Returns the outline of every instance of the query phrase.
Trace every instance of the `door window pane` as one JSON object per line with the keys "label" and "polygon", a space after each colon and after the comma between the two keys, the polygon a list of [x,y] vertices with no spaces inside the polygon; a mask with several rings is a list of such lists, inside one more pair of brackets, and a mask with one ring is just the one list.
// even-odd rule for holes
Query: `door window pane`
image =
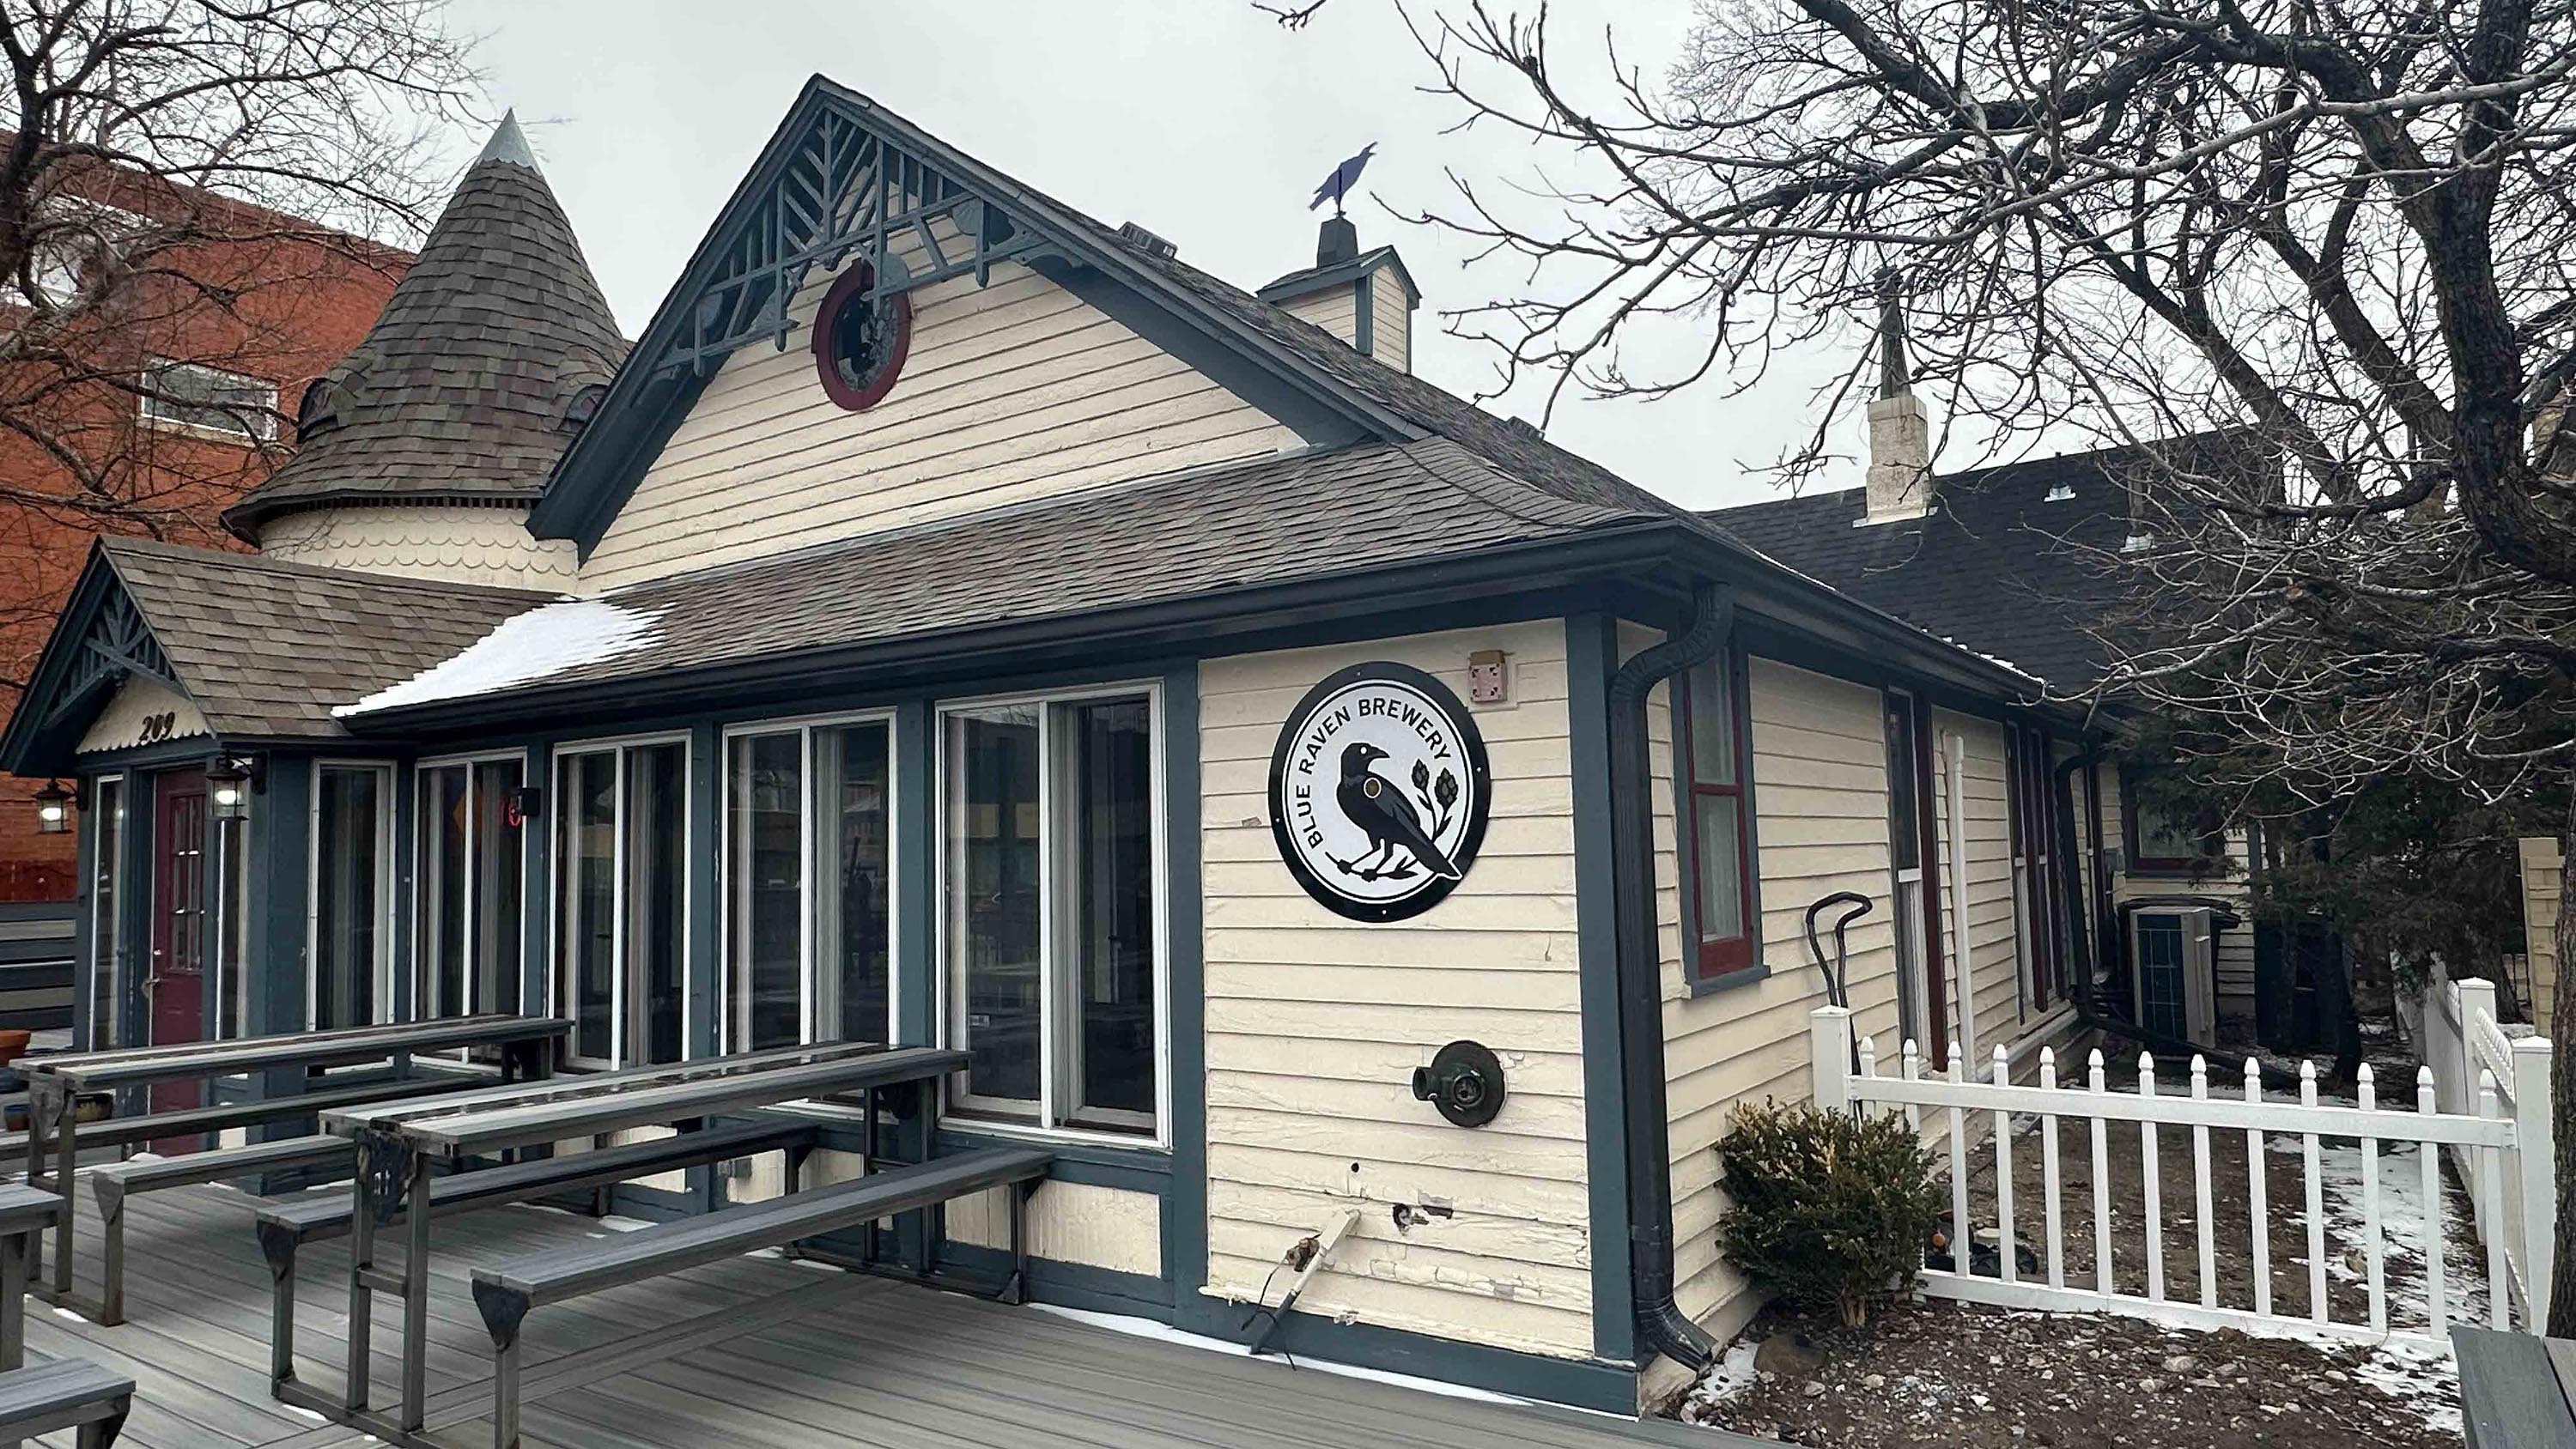
{"label": "door window pane", "polygon": [[676,742],[628,749],[624,811],[624,949],[627,996],[625,1059],[632,1064],[680,1061],[685,957],[686,745]]}
{"label": "door window pane", "polygon": [[1069,950],[1062,975],[1071,1017],[1063,1036],[1071,1047],[1065,1074],[1075,1125],[1151,1127],[1156,1098],[1155,941],[1151,711],[1146,700],[1133,699],[1060,706],[1059,720],[1068,775],[1067,856],[1062,875],[1069,885]]}
{"label": "door window pane", "polygon": [[1041,885],[1040,712],[1035,705],[1007,705],[956,712],[948,717],[945,873],[948,950],[958,993],[959,1044],[973,1056],[966,1083],[971,1107],[986,1113],[1034,1120],[1039,1103],[1042,891]]}
{"label": "door window pane", "polygon": [[565,982],[560,999],[569,1005],[574,1022],[571,1055],[600,1064],[614,1061],[613,1014],[616,970],[615,943],[617,756],[609,751],[568,756],[561,770],[558,844],[560,906],[558,951]]}
{"label": "door window pane", "polygon": [[470,826],[468,770],[462,764],[421,771],[421,821],[425,834],[417,899],[420,919],[414,946],[422,958],[422,1000],[416,1015],[425,1018],[460,1014],[463,997],[469,884],[468,847]]}
{"label": "door window pane", "polygon": [[88,1046],[93,1050],[112,1049],[124,1041],[119,1031],[120,1001],[124,967],[120,954],[121,871],[125,820],[125,782],[123,777],[107,777],[96,782],[92,815],[96,835],[92,887],[92,990]]}
{"label": "door window pane", "polygon": [[321,1029],[369,1024],[383,1018],[378,977],[385,947],[384,914],[390,893],[388,848],[390,772],[380,767],[323,765],[317,770],[314,912],[314,1022]]}
{"label": "door window pane", "polygon": [[735,737],[730,746],[728,822],[730,902],[729,1048],[747,1050],[793,1044],[801,1039],[803,836],[803,745],[801,732]]}
{"label": "door window pane", "polygon": [[523,910],[525,851],[524,823],[518,820],[512,807],[526,777],[523,760],[482,761],[474,764],[471,962],[469,974],[472,990],[462,1009],[468,1013],[516,1013],[521,1009],[525,922]]}
{"label": "door window pane", "polygon": [[518,1011],[521,992],[523,837],[510,809],[524,777],[524,765],[516,759],[427,767],[420,772],[421,878],[418,887],[416,950],[420,987],[419,1017]]}
{"label": "door window pane", "polygon": [[814,923],[817,969],[815,1035],[846,1041],[891,1041],[891,772],[889,728],[881,722],[815,729],[812,736],[820,811],[817,818],[818,855]]}
{"label": "door window pane", "polygon": [[248,999],[246,884],[249,819],[237,818],[216,821],[219,877],[218,912],[218,993],[216,1035],[228,1040],[244,1035],[249,1014]]}

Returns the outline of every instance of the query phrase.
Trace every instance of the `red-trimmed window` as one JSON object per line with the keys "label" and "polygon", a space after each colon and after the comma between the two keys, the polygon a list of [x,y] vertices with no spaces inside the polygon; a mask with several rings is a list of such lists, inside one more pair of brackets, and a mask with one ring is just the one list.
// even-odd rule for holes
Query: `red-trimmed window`
{"label": "red-trimmed window", "polygon": [[1696,974],[1704,981],[1753,967],[1754,854],[1744,664],[1741,656],[1730,651],[1693,667],[1686,676],[1678,716],[1682,749],[1682,778],[1688,787],[1681,845],[1695,908],[1690,917]]}

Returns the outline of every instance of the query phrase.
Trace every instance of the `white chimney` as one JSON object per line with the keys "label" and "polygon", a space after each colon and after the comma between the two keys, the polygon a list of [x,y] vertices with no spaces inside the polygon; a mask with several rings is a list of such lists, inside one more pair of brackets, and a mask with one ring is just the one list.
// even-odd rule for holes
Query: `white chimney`
{"label": "white chimney", "polygon": [[1393,246],[1360,250],[1354,224],[1338,214],[1322,222],[1314,266],[1282,276],[1259,290],[1258,297],[1329,332],[1354,349],[1398,371],[1409,371],[1410,317],[1421,297]]}
{"label": "white chimney", "polygon": [[1867,406],[1869,458],[1866,476],[1866,511],[1861,523],[1874,524],[1921,517],[1930,511],[1934,492],[1928,423],[1923,409],[1911,389],[1909,365],[1905,356],[1902,317],[1893,270],[1881,273],[1880,392]]}

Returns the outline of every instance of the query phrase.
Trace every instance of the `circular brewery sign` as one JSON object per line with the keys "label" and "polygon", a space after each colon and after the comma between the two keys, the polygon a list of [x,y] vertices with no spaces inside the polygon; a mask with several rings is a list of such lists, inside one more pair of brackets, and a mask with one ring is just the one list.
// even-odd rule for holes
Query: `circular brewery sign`
{"label": "circular brewery sign", "polygon": [[1277,738],[1270,776],[1270,807],[1277,846],[1288,868],[1310,895],[1340,915],[1373,923],[1403,919],[1427,911],[1463,879],[1482,840],[1490,807],[1491,781],[1485,748],[1474,720],[1452,692],[1427,673],[1400,664],[1378,661],[1345,668],[1319,683],[1297,704]]}

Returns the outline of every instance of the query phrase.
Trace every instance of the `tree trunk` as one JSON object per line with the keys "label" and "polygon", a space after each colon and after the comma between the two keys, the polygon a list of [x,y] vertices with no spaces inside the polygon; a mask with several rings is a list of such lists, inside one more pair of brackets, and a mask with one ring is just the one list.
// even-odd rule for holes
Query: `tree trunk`
{"label": "tree trunk", "polygon": [[[2554,1224],[2554,1258],[2547,1334],[2556,1338],[2576,1338],[2576,998],[2559,1002],[2554,996],[2565,994],[2553,977],[2551,1108],[2552,1129],[2557,1145]],[[2571,925],[2576,925],[2570,902],[2576,899],[2576,781],[2570,785],[2569,819],[2560,839],[2562,858],[2554,940],[2554,974],[2566,974]],[[2538,1205],[2525,1203],[2526,1213]]]}

